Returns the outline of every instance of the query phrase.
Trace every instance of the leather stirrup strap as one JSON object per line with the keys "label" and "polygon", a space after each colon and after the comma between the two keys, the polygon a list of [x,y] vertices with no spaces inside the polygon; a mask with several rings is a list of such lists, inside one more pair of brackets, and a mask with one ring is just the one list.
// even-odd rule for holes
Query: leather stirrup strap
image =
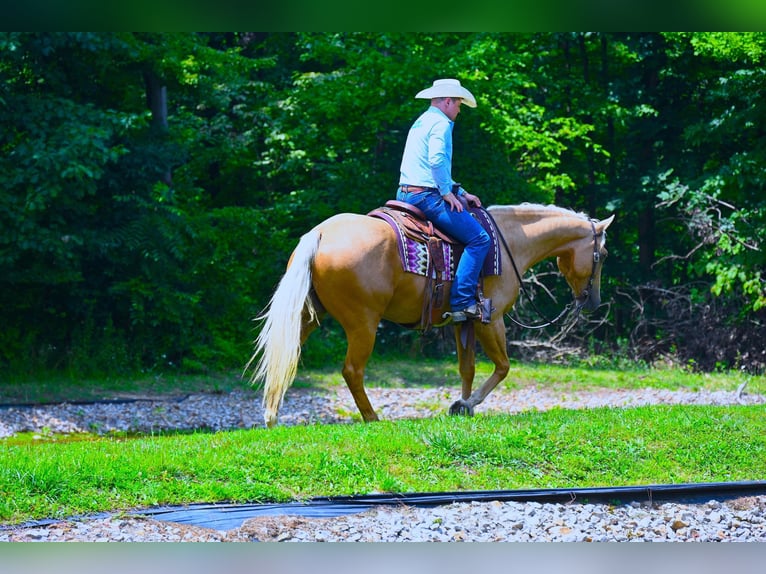
{"label": "leather stirrup strap", "polygon": [[459,325],[460,333],[460,339],[463,350],[464,349],[475,346],[475,336],[474,321],[466,321]]}

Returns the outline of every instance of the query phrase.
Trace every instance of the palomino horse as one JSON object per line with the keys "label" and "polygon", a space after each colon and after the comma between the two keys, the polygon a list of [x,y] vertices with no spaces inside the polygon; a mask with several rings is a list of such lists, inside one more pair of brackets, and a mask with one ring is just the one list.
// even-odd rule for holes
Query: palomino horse
{"label": "palomino horse", "polygon": [[[403,325],[412,325],[420,322],[426,277],[404,271],[399,259],[396,235],[387,222],[364,215],[344,213],[329,218],[304,235],[291,256],[288,267],[264,313],[260,317],[264,322],[255,344],[255,351],[246,368],[255,363],[252,383],[264,382],[265,423],[269,428],[276,424],[280,405],[296,374],[302,345],[326,313],[335,318],[344,329],[348,345],[342,374],[365,422],[379,420],[364,389],[364,372],[375,342],[377,327],[382,319]],[[600,305],[600,274],[605,255],[605,231],[615,216],[599,221],[559,207],[524,204],[517,206],[492,206],[488,209],[509,249],[502,248],[502,275],[484,277],[483,293],[492,300],[494,309],[489,323],[475,322],[475,337],[494,366],[494,371],[478,389],[472,392],[475,369],[475,348],[460,344],[460,326],[455,326],[463,398],[451,405],[450,414],[470,414],[507,375],[510,369],[503,315],[512,309],[520,290],[519,275],[545,258],[556,257],[559,269],[572,290],[578,309],[592,310]]]}

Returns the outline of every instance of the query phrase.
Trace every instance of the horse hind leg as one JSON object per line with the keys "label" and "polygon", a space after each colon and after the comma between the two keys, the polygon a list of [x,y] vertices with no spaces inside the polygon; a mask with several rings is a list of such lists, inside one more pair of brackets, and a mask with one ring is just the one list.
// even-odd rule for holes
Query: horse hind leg
{"label": "horse hind leg", "polygon": [[347,351],[342,373],[358,409],[364,421],[368,422],[379,421],[378,417],[370,402],[364,387],[364,377],[366,365],[373,351],[375,339],[375,329],[378,321],[374,321],[372,327],[360,328],[346,331],[348,343]]}

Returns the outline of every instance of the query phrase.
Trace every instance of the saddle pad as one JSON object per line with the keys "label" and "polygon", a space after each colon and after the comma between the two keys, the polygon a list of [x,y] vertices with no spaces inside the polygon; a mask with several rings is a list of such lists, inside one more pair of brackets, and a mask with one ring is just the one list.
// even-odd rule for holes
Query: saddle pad
{"label": "saddle pad", "polygon": [[[399,253],[404,271],[413,273],[423,276],[427,275],[429,256],[428,248],[425,241],[419,242],[406,235],[394,219],[386,213],[386,207],[374,211],[374,216],[384,220],[390,225],[396,234]],[[490,236],[491,245],[482,269],[482,275],[500,275],[502,271],[501,266],[498,236],[494,225],[485,210],[478,208],[470,210]],[[454,281],[456,267],[463,250],[463,245],[451,245],[442,240],[441,247],[443,251],[446,276],[442,277],[443,281]],[[434,271],[431,278],[436,278]]]}

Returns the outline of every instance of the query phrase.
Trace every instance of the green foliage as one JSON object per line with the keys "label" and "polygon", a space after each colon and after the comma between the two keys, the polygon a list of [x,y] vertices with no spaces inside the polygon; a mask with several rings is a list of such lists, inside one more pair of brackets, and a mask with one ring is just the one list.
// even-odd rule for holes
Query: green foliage
{"label": "green foliage", "polygon": [[[277,261],[253,263],[253,251],[261,236],[272,237],[272,252],[289,251],[279,244],[280,230],[267,227],[250,206],[227,212],[226,201],[217,200],[214,186],[206,193],[197,185],[216,160],[199,150],[214,149],[218,158],[248,161],[238,150],[248,147],[248,138],[226,139],[237,145],[220,145],[220,133],[251,130],[252,114],[240,114],[243,98],[263,96],[255,77],[259,60],[207,47],[204,36],[135,34],[6,34],[0,72],[6,80],[0,146],[3,150],[0,203],[0,265],[3,269],[0,299],[11,311],[0,359],[5,375],[65,367],[82,375],[142,368],[176,368],[187,363],[208,368],[241,361],[247,347],[249,318],[266,298],[270,278],[277,276]],[[144,75],[154,72],[176,93],[171,100],[171,129],[164,129],[143,107]],[[243,205],[255,205],[254,183],[241,180],[250,196]],[[223,161],[217,172],[226,175],[243,167]],[[173,166],[176,177],[172,185],[162,181]],[[227,81],[227,91],[216,88]],[[213,316],[215,328],[206,327]]]}
{"label": "green foliage", "polygon": [[[553,202],[602,218],[614,213],[604,291],[618,292],[646,282],[668,286],[701,283],[714,296],[738,305],[734,318],[747,324],[766,304],[764,265],[766,139],[763,134],[766,36],[762,33],[176,33],[0,32],[0,297],[5,323],[0,335],[0,377],[63,369],[81,374],[142,369],[206,369],[242,366],[255,333],[251,320],[265,305],[299,236],[319,221],[341,211],[365,213],[394,195],[406,131],[426,104],[413,95],[439,77],[457,77],[478,97],[478,109],[465,109],[455,125],[455,177],[486,203]],[[306,349],[311,365],[343,355],[339,333],[331,329]],[[615,340],[628,340],[633,327],[629,313],[618,308],[610,328]],[[418,336],[381,333],[395,347],[422,351],[426,345]],[[166,95],[166,119],[154,100]],[[650,306],[646,316],[662,315],[664,309]]]}
{"label": "green foliage", "polygon": [[766,305],[766,279],[763,274],[766,258],[762,247],[766,234],[766,184],[761,167],[766,159],[766,141],[760,128],[766,107],[758,95],[766,84],[762,65],[766,58],[766,35],[761,33],[743,34],[706,33],[671,36],[679,42],[679,50],[693,51],[695,57],[703,59],[707,65],[697,73],[700,77],[689,98],[689,104],[705,111],[690,120],[683,134],[689,150],[684,154],[687,169],[667,182],[658,195],[663,207],[684,222],[688,232],[686,237],[697,242],[688,246],[696,252],[686,268],[692,278],[706,277],[712,279],[711,290],[716,296],[743,293],[748,304],[741,312],[756,311]]}

